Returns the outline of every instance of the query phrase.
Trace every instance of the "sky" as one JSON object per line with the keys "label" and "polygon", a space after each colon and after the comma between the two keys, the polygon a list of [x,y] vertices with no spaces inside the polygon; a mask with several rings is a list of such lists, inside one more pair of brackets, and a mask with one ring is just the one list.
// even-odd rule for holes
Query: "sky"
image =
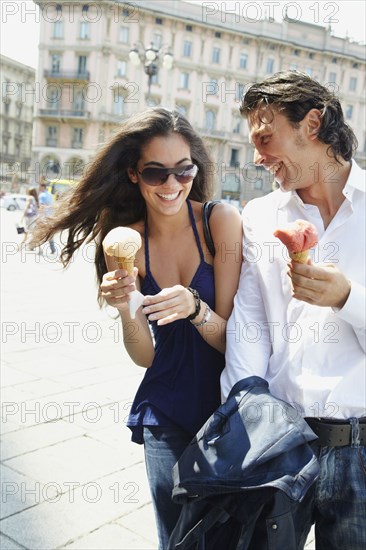
{"label": "sky", "polygon": [[[204,0],[188,0],[194,3],[205,4],[206,8],[213,10],[221,6],[229,10],[237,9],[243,18],[251,18],[262,15],[272,15],[277,20],[281,21],[287,7],[289,17],[300,20],[325,26],[331,25],[333,34],[342,37],[347,36],[352,40],[366,43],[366,12],[364,0],[342,0],[336,2],[298,0],[297,2],[280,0],[230,1],[202,2]],[[0,13],[1,35],[0,50],[2,54],[32,67],[36,68],[38,59],[39,28],[41,16],[37,6],[30,0],[0,0]],[[131,0],[131,4],[138,4],[138,0],[134,2]]]}

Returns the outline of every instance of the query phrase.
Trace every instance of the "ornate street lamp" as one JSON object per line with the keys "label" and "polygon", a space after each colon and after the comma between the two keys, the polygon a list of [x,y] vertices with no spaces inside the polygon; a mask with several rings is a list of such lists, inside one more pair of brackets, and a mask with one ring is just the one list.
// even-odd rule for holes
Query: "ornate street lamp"
{"label": "ornate street lamp", "polygon": [[152,42],[146,49],[141,43],[137,43],[129,53],[129,58],[132,64],[136,66],[143,64],[145,73],[148,75],[148,82],[147,103],[149,103],[151,90],[152,78],[159,72],[159,63],[162,62],[162,66],[168,70],[172,69],[173,60],[173,56],[169,48],[164,45],[160,48],[156,49]]}

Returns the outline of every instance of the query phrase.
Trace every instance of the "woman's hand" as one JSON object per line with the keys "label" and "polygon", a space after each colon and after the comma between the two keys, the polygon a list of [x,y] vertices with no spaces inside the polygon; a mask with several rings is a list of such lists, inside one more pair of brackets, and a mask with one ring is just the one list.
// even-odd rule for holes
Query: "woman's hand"
{"label": "woman's hand", "polygon": [[146,296],[143,305],[142,311],[150,321],[157,321],[159,325],[166,325],[179,319],[183,319],[195,312],[195,301],[192,293],[186,288],[181,285],[176,285],[170,288],[166,288],[154,296]]}
{"label": "woman's hand", "polygon": [[100,286],[102,296],[110,306],[116,307],[120,311],[128,311],[129,293],[136,290],[136,278],[139,270],[135,267],[133,276],[128,276],[128,272],[123,269],[118,269],[104,274],[102,282]]}

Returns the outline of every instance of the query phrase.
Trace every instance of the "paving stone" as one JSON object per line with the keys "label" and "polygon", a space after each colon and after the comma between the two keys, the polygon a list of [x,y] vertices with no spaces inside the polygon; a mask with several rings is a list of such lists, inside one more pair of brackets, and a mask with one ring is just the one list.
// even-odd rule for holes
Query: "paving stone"
{"label": "paving stone", "polygon": [[12,540],[0,533],[0,546],[1,550],[20,550],[24,549],[24,547],[19,545],[14,541]]}
{"label": "paving stone", "polygon": [[30,549],[38,550],[42,549],[47,550],[61,547],[109,523],[113,522],[119,517],[126,515],[149,502],[150,497],[145,483],[141,481],[145,476],[143,464],[139,464],[127,469],[123,470],[59,496],[55,501],[46,500],[37,506],[28,509],[17,515],[3,519],[0,523],[0,529],[4,534]]}
{"label": "paving stone", "polygon": [[152,542],[122,526],[114,523],[111,523],[67,545],[62,547],[63,548],[73,550],[135,550],[156,550],[157,546]]}
{"label": "paving stone", "polygon": [[153,507],[151,503],[146,505],[133,511],[129,514],[118,519],[116,522],[135,533],[142,535],[150,540],[154,543],[154,548],[158,548],[157,534],[155,521]]}
{"label": "paving stone", "polygon": [[1,440],[2,447],[1,454],[1,459],[4,460],[55,444],[56,443],[82,436],[86,432],[81,427],[74,424],[70,424],[60,421],[56,421],[37,425],[20,430],[10,434],[3,434]]}
{"label": "paving stone", "polygon": [[1,376],[0,380],[1,388],[3,388],[30,381],[37,380],[37,377],[30,374],[25,373],[10,367],[6,364],[1,364]]}

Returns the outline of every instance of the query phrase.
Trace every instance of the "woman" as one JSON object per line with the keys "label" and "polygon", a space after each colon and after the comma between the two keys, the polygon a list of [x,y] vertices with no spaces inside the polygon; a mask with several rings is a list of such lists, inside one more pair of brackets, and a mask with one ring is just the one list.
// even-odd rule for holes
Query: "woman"
{"label": "woman", "polygon": [[24,246],[27,240],[35,226],[35,222],[38,216],[39,202],[37,190],[33,187],[27,189],[26,194],[27,194],[27,198],[22,216],[20,220],[20,224],[25,223],[25,228],[23,241],[22,241],[20,246]]}
{"label": "woman", "polygon": [[[219,378],[224,365],[226,323],[232,309],[240,273],[242,232],[240,214],[228,204],[216,204],[209,221],[216,252],[213,259],[204,240],[202,205],[211,195],[211,179],[212,163],[202,141],[185,118],[178,113],[161,108],[155,108],[129,118],[114,138],[100,153],[88,173],[67,201],[65,213],[59,210],[53,222],[40,233],[41,240],[47,240],[57,231],[69,229],[68,240],[61,257],[66,265],[75,251],[87,238],[97,238],[96,267],[101,286],[101,297],[120,311],[126,350],[135,363],[147,369],[132,406],[128,421],[133,441],[144,444],[147,470],[157,523],[160,549],[165,549],[180,512],[180,506],[171,502],[172,482],[171,469],[196,432],[220,403]],[[127,226],[140,232],[143,247],[138,251],[133,278],[123,270],[107,271],[101,244],[105,235],[115,226]],[[133,321],[128,311],[129,293],[137,288],[146,296],[143,304]]]}

